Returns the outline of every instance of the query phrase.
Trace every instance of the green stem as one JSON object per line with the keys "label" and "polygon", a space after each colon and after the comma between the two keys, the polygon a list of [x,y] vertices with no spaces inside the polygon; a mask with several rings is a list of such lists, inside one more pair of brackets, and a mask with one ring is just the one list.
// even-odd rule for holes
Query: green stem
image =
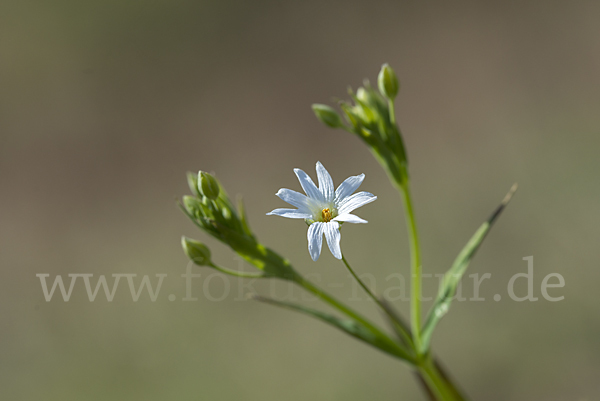
{"label": "green stem", "polygon": [[388,105],[390,121],[392,125],[396,124],[395,114],[394,105],[394,100],[392,99],[388,99]]}
{"label": "green stem", "polygon": [[349,271],[354,278],[363,289],[376,303],[381,309],[392,321],[397,323],[398,328],[403,337],[411,347],[415,347],[409,332],[405,330],[404,325],[403,327],[402,322],[398,322],[396,316],[390,312],[389,308],[384,305],[381,301],[364,283],[351,267],[344,256],[342,254],[342,260]]}
{"label": "green stem", "polygon": [[420,333],[421,329],[421,263],[419,242],[417,229],[410,190],[409,180],[406,177],[404,184],[401,188],[404,200],[407,225],[410,243],[411,263],[411,326],[415,345],[417,350],[421,349],[420,343],[421,343]]}
{"label": "green stem", "polygon": [[321,289],[317,287],[309,281],[300,276],[294,281],[299,285],[322,300],[362,325],[377,336],[383,339],[399,351],[397,353],[409,362],[413,364],[417,362],[415,358],[395,341],[369,321],[328,294]]}
{"label": "green stem", "polygon": [[216,270],[226,274],[235,276],[243,278],[260,278],[265,277],[265,273],[253,273],[233,270],[221,267],[211,262],[208,265]]}
{"label": "green stem", "polygon": [[428,389],[435,395],[435,399],[441,401],[464,401],[467,399],[462,395],[460,394],[456,388],[440,370],[439,367],[429,355],[420,361],[417,367],[417,373],[420,375]]}
{"label": "green stem", "polygon": [[387,335],[383,334],[380,330],[367,320],[354,311],[338,301],[334,298],[307,280],[303,278],[299,278],[296,282],[302,286],[302,287],[316,296],[325,302],[329,304],[343,313],[354,320],[360,323],[371,331],[380,333],[387,337]]}

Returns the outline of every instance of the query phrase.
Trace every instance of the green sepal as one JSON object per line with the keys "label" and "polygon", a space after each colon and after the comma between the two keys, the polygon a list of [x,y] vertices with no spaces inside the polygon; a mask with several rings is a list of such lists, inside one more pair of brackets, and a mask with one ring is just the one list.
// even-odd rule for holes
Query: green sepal
{"label": "green sepal", "polygon": [[200,197],[202,196],[199,191],[198,186],[198,174],[193,173],[191,172],[187,172],[187,179],[190,190],[195,196]]}

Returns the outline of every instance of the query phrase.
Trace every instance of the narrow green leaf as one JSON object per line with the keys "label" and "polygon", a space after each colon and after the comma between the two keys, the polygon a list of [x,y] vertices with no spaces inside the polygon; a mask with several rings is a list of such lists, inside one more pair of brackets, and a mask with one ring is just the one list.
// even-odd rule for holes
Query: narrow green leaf
{"label": "narrow green leaf", "polygon": [[346,319],[342,319],[317,310],[300,305],[255,295],[250,296],[255,300],[284,308],[305,314],[327,323],[335,327],[351,336],[369,344],[393,356],[410,362],[412,358],[408,354],[404,348],[386,338],[378,336],[354,320]]}
{"label": "narrow green leaf", "polygon": [[448,312],[452,300],[456,293],[457,287],[467,268],[471,260],[486,236],[493,224],[510,200],[517,188],[517,184],[514,184],[501,203],[486,222],[482,224],[461,251],[451,267],[445,275],[440,286],[439,292],[434,304],[428,315],[421,334],[422,344],[422,352],[426,352],[429,348],[430,341],[435,328],[440,319]]}

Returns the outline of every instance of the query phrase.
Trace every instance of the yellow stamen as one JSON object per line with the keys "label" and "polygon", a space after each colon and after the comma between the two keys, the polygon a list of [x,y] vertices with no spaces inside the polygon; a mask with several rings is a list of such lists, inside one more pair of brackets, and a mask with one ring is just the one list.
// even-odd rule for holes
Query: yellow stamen
{"label": "yellow stamen", "polygon": [[324,222],[328,222],[331,221],[332,217],[332,214],[329,208],[326,208],[322,210],[322,218]]}

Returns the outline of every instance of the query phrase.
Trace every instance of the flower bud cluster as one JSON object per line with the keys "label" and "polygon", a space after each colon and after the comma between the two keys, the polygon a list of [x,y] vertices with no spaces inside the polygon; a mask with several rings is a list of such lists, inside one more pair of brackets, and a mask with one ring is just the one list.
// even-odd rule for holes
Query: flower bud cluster
{"label": "flower bud cluster", "polygon": [[336,111],[329,106],[317,104],[312,106],[316,116],[320,121],[333,128],[342,128],[356,135],[366,143],[386,170],[394,183],[399,186],[403,186],[408,178],[407,167],[407,159],[404,145],[400,131],[394,119],[393,101],[399,90],[400,86],[395,74],[390,65],[384,64],[379,74],[378,81],[378,91],[365,81],[364,86],[357,89],[356,93],[349,89],[352,102],[341,101],[339,105],[344,115],[346,122],[345,124]]}
{"label": "flower bud cluster", "polygon": [[[242,203],[239,204],[239,210],[235,208],[223,188],[215,177],[205,172],[200,171],[197,176],[188,172],[188,183],[194,195],[183,197],[181,206],[186,215],[198,226],[213,237],[229,246],[244,259],[264,273],[262,277],[277,277],[290,280],[295,279],[297,275],[288,261],[258,242],[255,236],[249,227]],[[210,250],[203,244],[197,241],[186,238],[182,240],[182,245],[187,256],[197,264],[212,266],[210,259]]]}

